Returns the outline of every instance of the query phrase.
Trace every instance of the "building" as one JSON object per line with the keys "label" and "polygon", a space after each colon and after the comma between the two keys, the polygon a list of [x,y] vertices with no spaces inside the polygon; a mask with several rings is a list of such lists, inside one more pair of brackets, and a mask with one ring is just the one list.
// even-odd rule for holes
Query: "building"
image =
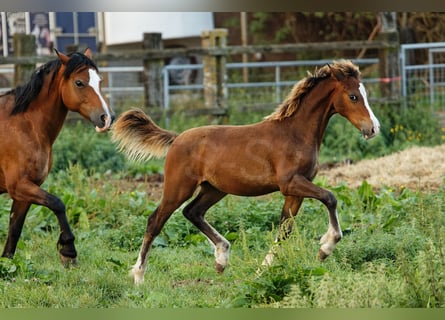
{"label": "building", "polygon": [[116,50],[123,49],[140,48],[144,32],[158,32],[162,33],[165,48],[176,47],[199,46],[201,31],[214,29],[213,15],[211,12],[0,12],[0,55],[7,56],[13,53],[12,40],[12,34],[17,33],[34,34],[36,38],[37,55],[51,54],[53,47],[63,52],[67,52],[74,48],[90,47],[95,52],[103,52],[111,49]]}

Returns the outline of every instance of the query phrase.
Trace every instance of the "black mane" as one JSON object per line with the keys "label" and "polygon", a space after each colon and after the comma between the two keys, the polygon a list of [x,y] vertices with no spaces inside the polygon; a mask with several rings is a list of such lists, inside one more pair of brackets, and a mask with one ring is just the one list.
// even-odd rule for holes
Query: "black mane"
{"label": "black mane", "polygon": [[[29,81],[25,84],[9,91],[5,95],[11,94],[15,95],[15,105],[11,113],[12,116],[26,111],[31,101],[33,101],[39,94],[43,86],[45,78],[51,74],[52,74],[51,84],[53,82],[56,75],[62,64],[60,59],[57,58],[46,63],[34,71]],[[79,53],[73,53],[68,55],[70,57],[63,75],[66,80],[74,71],[75,71],[82,67],[92,67],[97,70],[96,64],[90,59],[83,54]]]}

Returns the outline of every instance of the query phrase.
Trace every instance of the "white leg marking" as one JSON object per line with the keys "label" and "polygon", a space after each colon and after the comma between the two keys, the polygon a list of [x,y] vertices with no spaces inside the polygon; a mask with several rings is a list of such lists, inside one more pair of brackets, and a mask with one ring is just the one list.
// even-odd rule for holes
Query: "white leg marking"
{"label": "white leg marking", "polygon": [[271,249],[267,254],[264,259],[261,265],[267,267],[272,265],[275,255],[274,251]]}
{"label": "white leg marking", "polygon": [[215,260],[216,264],[221,266],[223,269],[227,266],[229,258],[230,247],[230,243],[226,240],[222,238],[221,242],[214,246],[214,252]]}
{"label": "white leg marking", "polygon": [[139,254],[137,261],[133,267],[130,272],[130,275],[133,276],[134,280],[134,283],[137,285],[142,284],[144,281],[144,275],[146,267],[146,264],[143,264],[142,261],[141,255]]}
{"label": "white leg marking", "polygon": [[275,240],[273,245],[263,260],[261,265],[267,267],[272,265],[275,255],[276,249],[278,246],[278,236]]}
{"label": "white leg marking", "polygon": [[335,215],[335,219],[337,222],[338,229],[337,229],[332,225],[332,221],[330,219],[329,224],[328,231],[324,234],[320,240],[320,244],[322,244],[320,249],[326,256],[330,255],[333,251],[335,247],[337,242],[341,239],[342,235],[342,233],[338,220],[338,215],[336,210]]}

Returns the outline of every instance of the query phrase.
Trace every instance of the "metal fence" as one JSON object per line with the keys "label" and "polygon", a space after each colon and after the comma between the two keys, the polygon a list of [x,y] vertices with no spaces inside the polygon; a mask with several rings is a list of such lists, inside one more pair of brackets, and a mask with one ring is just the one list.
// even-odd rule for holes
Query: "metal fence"
{"label": "metal fence", "polygon": [[143,66],[124,66],[100,67],[100,71],[105,80],[102,85],[102,91],[108,99],[111,106],[121,106],[121,105],[137,107],[142,107],[144,103],[144,89],[142,80]]}
{"label": "metal fence", "polygon": [[[235,63],[226,63],[227,76],[226,87],[229,104],[235,102],[239,105],[270,104],[277,104],[281,102],[295,83],[317,67],[332,62],[332,59],[318,60],[261,62]],[[431,106],[433,112],[445,112],[445,42],[435,43],[405,44],[400,46],[400,60],[401,92],[406,104],[415,103],[420,103]],[[202,64],[187,64],[185,65],[166,65],[163,70],[164,96],[163,108],[199,108],[203,102]],[[136,62],[127,66],[100,66],[100,70],[104,77],[103,91],[114,108],[144,105],[144,70],[141,62]],[[378,77],[378,59],[351,59],[363,70],[368,68],[374,72],[366,72],[363,79],[369,92],[370,100],[380,95],[379,85],[381,81]],[[10,89],[14,79],[14,70],[13,65],[0,65],[0,94]],[[193,71],[196,75],[193,82],[177,84],[172,83],[169,74],[174,71],[188,73]],[[248,76],[247,82],[244,76],[247,72]]]}
{"label": "metal fence", "polygon": [[[267,105],[278,105],[290,91],[294,84],[316,68],[332,62],[332,59],[316,60],[280,61],[265,62],[226,63],[227,79],[226,91],[229,102],[244,106]],[[163,69],[163,90],[164,109],[202,109],[204,105],[202,74],[203,64],[185,64],[183,65],[166,65]],[[142,107],[144,104],[143,65],[134,65],[132,66],[100,66],[100,71],[104,79],[102,90],[107,99],[116,111],[131,107]],[[170,74],[179,72],[190,73],[190,71],[195,72],[194,83],[173,84],[170,80]],[[378,78],[366,77],[362,79],[366,85],[371,99],[378,94]],[[378,59],[351,59],[356,64],[362,69],[379,63]],[[4,66],[0,71],[0,75],[7,79],[6,83],[12,83],[14,71],[13,66]],[[4,85],[0,85],[0,93],[10,89],[10,85]],[[248,82],[243,79],[243,70],[247,70]]]}
{"label": "metal fence", "polygon": [[[296,82],[307,75],[307,71],[312,72],[317,68],[333,61],[327,59],[323,60],[309,60],[287,61],[259,62],[235,63],[226,63],[227,77],[227,82],[226,89],[229,102],[234,101],[238,104],[248,105],[263,104],[279,104],[285,97]],[[177,101],[183,101],[184,98],[191,97],[195,100],[203,100],[203,84],[170,84],[168,76],[169,72],[173,70],[181,70],[192,69],[202,73],[202,65],[166,65],[163,70],[164,84],[164,107],[168,109],[176,105],[174,97],[176,93],[182,98]],[[378,64],[379,59],[352,59],[353,62],[362,68],[373,65]],[[379,82],[377,78],[364,78],[363,82],[367,84],[368,91],[375,93],[378,89],[376,85]],[[248,81],[244,81],[243,76],[243,69],[247,69]]]}
{"label": "metal fence", "polygon": [[445,111],[445,42],[439,43],[431,43],[405,44],[401,46],[401,67],[402,89],[402,96],[405,97],[404,101],[408,104],[421,103],[426,105],[430,105],[433,112]]}

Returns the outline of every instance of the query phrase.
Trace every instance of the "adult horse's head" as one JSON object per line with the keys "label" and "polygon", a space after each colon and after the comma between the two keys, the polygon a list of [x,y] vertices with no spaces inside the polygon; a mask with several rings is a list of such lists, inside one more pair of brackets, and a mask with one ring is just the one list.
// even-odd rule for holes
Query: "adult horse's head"
{"label": "adult horse's head", "polygon": [[109,129],[114,119],[115,115],[102,96],[100,89],[101,76],[99,76],[97,67],[91,59],[92,54],[90,49],[86,49],[84,54],[76,53],[66,55],[56,50],[56,52],[64,68],[63,73],[63,80],[60,87],[63,104],[70,110],[79,113],[94,124],[97,132],[103,132]]}
{"label": "adult horse's head", "polygon": [[367,97],[367,93],[363,84],[360,80],[360,73],[358,67],[349,61],[342,60],[328,66],[332,77],[337,83],[332,101],[335,111],[337,112],[346,118],[357,128],[361,131],[365,139],[371,138],[377,135],[380,129],[380,125],[378,120],[371,109]]}

